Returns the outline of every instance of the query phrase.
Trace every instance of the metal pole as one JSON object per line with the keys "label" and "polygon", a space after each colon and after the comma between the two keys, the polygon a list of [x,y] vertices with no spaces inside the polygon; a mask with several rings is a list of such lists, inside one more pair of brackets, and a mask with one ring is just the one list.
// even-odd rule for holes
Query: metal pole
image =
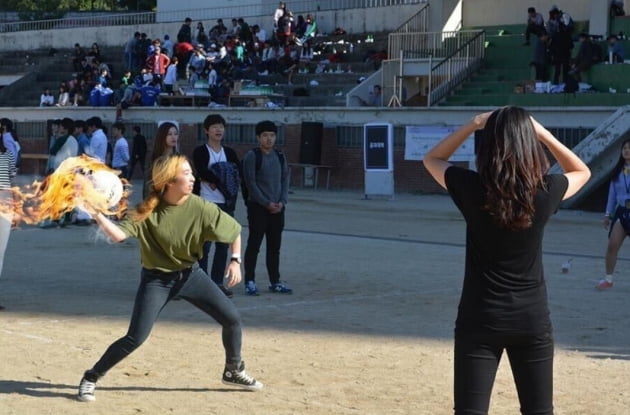
{"label": "metal pole", "polygon": [[430,107],[431,105],[432,84],[432,55],[429,55],[429,68],[428,81],[427,102],[427,107]]}

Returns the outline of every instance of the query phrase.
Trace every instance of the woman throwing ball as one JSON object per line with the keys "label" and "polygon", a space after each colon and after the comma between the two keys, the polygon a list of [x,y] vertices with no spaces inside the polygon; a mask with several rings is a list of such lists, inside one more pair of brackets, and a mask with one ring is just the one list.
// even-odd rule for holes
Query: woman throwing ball
{"label": "woman throwing ball", "polygon": [[217,207],[192,194],[194,178],[190,164],[185,156],[176,154],[158,158],[153,165],[150,194],[117,225],[92,207],[86,207],[105,234],[113,241],[120,242],[129,237],[136,237],[140,243],[142,269],[141,278],[127,335],[114,342],[92,368],[85,372],[79,386],[78,400],[94,402],[96,382],[115,365],[137,348],[146,340],[159,313],[169,301],[176,297],[186,300],[216,320],[222,327],[222,336],[226,358],[222,383],[251,390],[261,390],[263,385],[247,374],[241,356],[241,324],[240,317],[234,305],[219,289],[206,273],[196,265],[206,241],[215,241],[230,244],[232,259],[226,269],[227,285],[231,287],[241,282],[240,256],[241,248],[240,225]]}
{"label": "woman throwing ball", "polygon": [[[542,241],[545,225],[562,201],[576,193],[591,176],[588,167],[522,108],[504,107],[490,113],[481,114],[442,140],[425,156],[424,165],[440,185],[447,189],[466,221],[466,260],[464,281],[455,328],[454,375],[454,414],[487,414],[492,388],[502,352],[506,351],[515,380],[522,415],[553,415],[553,341],[542,262]],[[483,132],[477,156],[477,172],[451,165],[448,160],[458,147],[474,132],[482,128]],[[542,146],[549,150],[565,173],[557,175],[546,174],[549,165]]]}

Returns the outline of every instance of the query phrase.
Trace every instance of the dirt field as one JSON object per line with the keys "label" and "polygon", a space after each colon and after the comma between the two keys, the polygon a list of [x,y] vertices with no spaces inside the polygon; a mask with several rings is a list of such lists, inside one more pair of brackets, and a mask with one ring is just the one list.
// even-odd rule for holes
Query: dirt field
{"label": "dirt field", "polygon": [[[135,241],[112,245],[98,239],[94,226],[44,230],[28,226],[13,232],[0,285],[0,303],[8,308],[0,314],[0,415],[148,414],[362,414],[411,414],[444,415],[452,413],[452,332],[463,272],[464,224],[447,197],[400,195],[394,200],[362,200],[362,194],[298,190],[290,197],[281,260],[282,276],[296,292],[288,297],[263,291],[261,297],[246,297],[240,285],[233,300],[241,311],[245,329],[243,355],[249,372],[266,385],[260,393],[233,391],[220,383],[223,358],[219,326],[184,301],[173,302],[165,309],[147,343],[116,367],[97,385],[97,402],[86,404],[74,399],[82,372],[91,366],[111,342],[125,333],[139,276],[138,250]],[[606,237],[598,214],[562,211],[550,223],[545,242],[545,262],[556,341],[555,397],[556,415],[627,415],[630,411],[630,317],[630,254],[623,247],[614,289],[598,293],[592,288],[602,272]],[[490,412],[499,415],[520,413],[513,382],[506,358],[497,377]],[[266,273],[260,260],[258,286],[266,289]],[[570,273],[560,273],[560,264],[572,257]],[[236,217],[245,224],[241,202]]]}

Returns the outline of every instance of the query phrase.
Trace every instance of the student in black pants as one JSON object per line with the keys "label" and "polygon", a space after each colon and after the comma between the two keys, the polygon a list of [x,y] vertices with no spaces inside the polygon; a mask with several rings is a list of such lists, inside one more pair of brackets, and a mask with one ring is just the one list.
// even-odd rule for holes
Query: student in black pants
{"label": "student in black pants", "polygon": [[247,208],[248,216],[249,234],[244,259],[246,294],[253,296],[259,295],[255,280],[255,272],[259,250],[262,240],[266,237],[266,264],[270,283],[269,290],[274,293],[289,294],[293,291],[280,280],[279,265],[279,260],[282,232],[284,228],[284,214],[288,196],[289,175],[286,159],[274,146],[276,140],[277,128],[272,121],[262,121],[256,125],[256,135],[259,145],[256,149],[251,150],[244,155],[242,166],[244,184],[248,190]]}
{"label": "student in black pants", "polygon": [[[424,165],[437,182],[448,191],[467,223],[465,275],[455,328],[454,385],[455,415],[487,414],[493,385],[500,359],[504,350],[509,358],[523,415],[553,415],[553,340],[542,261],[542,242],[545,225],[562,200],[574,195],[590,178],[590,170],[583,162],[523,109],[516,107],[503,107],[491,113],[480,114],[434,146],[424,158]],[[477,157],[477,171],[454,166],[448,160],[458,147],[478,129],[483,131]],[[565,173],[561,174],[546,174],[549,166],[543,147],[548,149]]]}

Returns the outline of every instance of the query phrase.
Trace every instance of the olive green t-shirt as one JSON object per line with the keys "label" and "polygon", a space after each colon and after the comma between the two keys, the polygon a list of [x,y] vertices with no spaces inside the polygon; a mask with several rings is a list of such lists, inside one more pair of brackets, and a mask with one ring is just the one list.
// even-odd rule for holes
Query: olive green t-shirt
{"label": "olive green t-shirt", "polygon": [[171,205],[161,202],[145,220],[137,223],[127,216],[118,225],[127,236],[137,238],[140,242],[140,249],[142,267],[167,272],[177,271],[190,267],[201,258],[203,244],[207,241],[213,241],[225,243],[232,243],[241,232],[241,226],[229,215],[225,213],[214,204],[206,201],[195,195],[191,195],[182,205]]}

